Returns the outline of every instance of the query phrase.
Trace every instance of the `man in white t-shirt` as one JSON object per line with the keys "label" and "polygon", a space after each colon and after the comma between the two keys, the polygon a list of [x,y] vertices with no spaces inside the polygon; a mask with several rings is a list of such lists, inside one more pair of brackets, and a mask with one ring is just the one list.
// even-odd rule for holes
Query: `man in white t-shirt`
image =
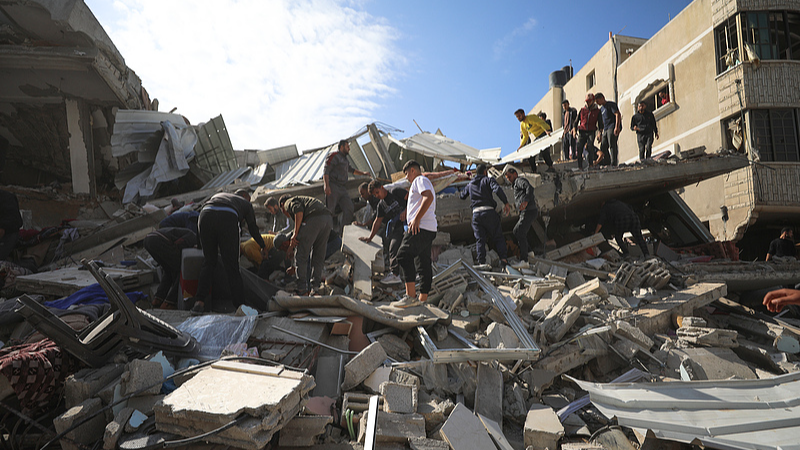
{"label": "man in white t-shirt", "polygon": [[[413,160],[407,162],[402,169],[410,183],[407,211],[408,229],[403,236],[397,256],[401,269],[402,278],[405,283],[406,295],[402,300],[392,303],[392,306],[403,308],[420,305],[426,301],[432,284],[431,245],[436,236],[438,227],[435,214],[436,204],[435,190],[430,180],[423,176],[419,163]],[[415,285],[418,270],[421,276],[421,282],[419,298],[417,298]]]}

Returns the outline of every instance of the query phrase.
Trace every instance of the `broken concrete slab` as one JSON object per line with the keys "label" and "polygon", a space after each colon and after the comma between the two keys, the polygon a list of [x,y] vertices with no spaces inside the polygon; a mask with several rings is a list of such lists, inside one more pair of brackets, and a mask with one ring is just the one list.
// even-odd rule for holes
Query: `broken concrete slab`
{"label": "broken concrete slab", "polygon": [[123,432],[126,424],[135,410],[132,408],[125,408],[117,414],[114,419],[106,425],[103,438],[103,448],[106,450],[113,450],[117,448],[117,443]]}
{"label": "broken concrete slab", "polygon": [[723,283],[698,283],[688,288],[674,293],[668,297],[661,300],[651,302],[645,306],[637,308],[635,326],[646,335],[666,332],[672,325],[678,316],[691,316],[693,311],[709,304],[727,294],[727,286]]}
{"label": "broken concrete slab", "polygon": [[487,364],[479,364],[477,371],[477,386],[475,391],[474,406],[474,412],[485,416],[498,424],[502,430],[503,418],[503,396],[504,392],[503,375],[498,369],[494,368]]}
{"label": "broken concrete slab", "polygon": [[510,327],[502,323],[493,322],[488,325],[486,333],[489,340],[489,346],[493,348],[519,348],[521,345],[519,339]]}
{"label": "broken concrete slab", "polygon": [[408,372],[398,369],[393,369],[390,375],[389,381],[403,384],[407,384],[415,386],[419,388],[421,383],[419,377]]}
{"label": "broken concrete slab", "polygon": [[605,237],[600,233],[598,233],[571,243],[546,253],[545,257],[546,259],[555,261],[565,257],[579,252],[595,246],[606,241]]}
{"label": "broken concrete slab", "polygon": [[668,367],[677,373],[682,361],[686,359],[691,360],[696,380],[724,380],[732,378],[741,379],[757,379],[755,372],[729,348],[690,348],[686,349],[674,349],[670,351],[666,362]]}
{"label": "broken concrete slab", "polygon": [[440,434],[453,450],[484,450],[493,448],[494,444],[486,429],[478,418],[463,403],[458,403],[451,413],[447,420],[440,430]]}
{"label": "broken concrete slab", "polygon": [[409,445],[412,450],[449,450],[450,446],[445,442],[441,440],[432,439],[424,438],[418,439],[409,439]]}
{"label": "broken concrete slab", "polygon": [[394,334],[388,333],[380,336],[376,339],[380,343],[387,355],[396,361],[408,361],[411,357],[411,350],[408,344],[401,338]]}
{"label": "broken concrete slab", "polygon": [[250,450],[260,450],[272,439],[273,434],[287,424],[300,410],[314,384],[313,377],[300,372],[288,370],[281,366],[265,366],[225,361],[219,361],[202,370],[163,399],[154,409],[157,429],[187,437],[209,432],[233,421],[246,410],[248,416],[233,427],[207,437],[208,441]]}
{"label": "broken concrete slab", "polygon": [[363,382],[364,387],[371,392],[375,394],[380,394],[380,386],[384,383],[390,381],[390,376],[393,369],[389,366],[381,366],[374,370]]}
{"label": "broken concrete slab", "polygon": [[560,439],[564,434],[564,429],[555,412],[550,407],[539,404],[532,404],[527,414],[524,429],[524,443],[526,447],[531,446],[536,449],[555,449]]}
{"label": "broken concrete slab", "polygon": [[536,325],[535,336],[541,342],[544,338],[551,343],[559,342],[577,320],[580,315],[582,303],[581,297],[572,292],[567,294],[555,304],[542,323]]}
{"label": "broken concrete slab", "polygon": [[625,321],[615,321],[614,334],[627,339],[636,343],[648,351],[654,345],[654,341],[638,328]]}
{"label": "broken concrete slab", "polygon": [[[104,434],[106,423],[105,417],[101,414],[96,414],[93,418],[67,433],[64,437],[71,440],[62,439],[60,443],[63,449],[68,450],[79,450],[78,446],[70,441],[74,441],[83,444],[93,444]],[[102,403],[100,399],[96,398],[91,398],[71,408],[53,420],[53,423],[57,433],[61,433],[69,429],[75,424],[84,420],[99,411],[102,407]]]}
{"label": "broken concrete slab", "polygon": [[509,442],[506,438],[502,430],[502,425],[495,421],[481,414],[476,412],[476,414],[494,442],[498,450],[514,450],[513,446]]}
{"label": "broken concrete slab", "polygon": [[342,384],[342,390],[347,391],[352,389],[363,381],[388,358],[379,342],[374,342],[352,358],[345,366],[345,373],[344,380]]}
{"label": "broken concrete slab", "polygon": [[375,261],[383,247],[382,241],[379,236],[374,236],[372,241],[368,243],[358,239],[361,237],[369,237],[370,231],[362,227],[354,225],[348,225],[343,228],[342,243],[342,252],[354,256],[353,269],[353,279],[354,297],[359,299],[372,300],[372,273],[373,261]]}
{"label": "broken concrete slab", "polygon": [[380,384],[380,393],[383,397],[383,411],[389,413],[409,414],[417,412],[418,398],[418,391],[416,387],[412,385],[396,383],[390,381]]}
{"label": "broken concrete slab", "polygon": [[325,433],[327,425],[333,423],[333,416],[302,415],[293,417],[281,430],[279,436],[279,446],[298,447],[312,446],[318,443],[320,436]]}
{"label": "broken concrete slab", "polygon": [[121,376],[121,381],[122,395],[127,396],[135,393],[139,396],[150,395],[157,395],[161,390],[161,385],[159,382],[163,381],[163,371],[161,363],[137,359],[130,362],[125,366],[125,369]]}
{"label": "broken concrete slab", "polygon": [[108,384],[120,377],[124,370],[124,366],[120,364],[110,364],[97,369],[88,368],[83,369],[67,377],[64,384],[65,405],[68,409],[79,404],[89,398],[93,397]]}
{"label": "broken concrete slab", "polygon": [[[404,443],[411,439],[419,439],[426,438],[425,422],[422,416],[418,414],[401,414],[389,413],[382,411],[378,411],[377,415],[375,435],[375,443],[391,443],[395,442]],[[369,419],[369,410],[361,416],[359,435],[358,442],[364,442],[366,435],[367,422]]]}
{"label": "broken concrete slab", "polygon": [[678,336],[678,345],[683,347],[696,346],[719,347],[733,348],[738,346],[738,332],[734,330],[726,330],[715,328],[702,327],[682,326],[675,331]]}

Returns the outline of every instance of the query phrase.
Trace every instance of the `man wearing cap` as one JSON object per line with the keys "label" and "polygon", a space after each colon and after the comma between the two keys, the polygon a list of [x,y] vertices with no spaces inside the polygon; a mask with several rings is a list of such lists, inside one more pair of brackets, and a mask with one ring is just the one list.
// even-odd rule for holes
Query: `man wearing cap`
{"label": "man wearing cap", "polygon": [[[240,189],[233,193],[219,193],[212,196],[203,206],[198,219],[198,227],[201,245],[203,249],[204,261],[201,269],[197,292],[192,312],[201,313],[206,310],[205,303],[209,295],[214,272],[217,264],[217,255],[221,255],[223,267],[225,271],[234,303],[244,302],[244,288],[239,265],[239,247],[240,223],[246,223],[250,234],[258,244],[264,254],[266,245],[262,238],[257,225],[249,191],[245,189]],[[233,305],[216,305],[211,309],[217,312],[225,312]]]}
{"label": "man wearing cap", "polygon": [[527,237],[532,224],[536,219],[538,215],[538,210],[535,199],[534,188],[527,179],[519,176],[517,170],[512,165],[507,165],[504,170],[507,180],[512,184],[514,191],[515,202],[519,212],[519,218],[513,229],[513,233],[517,241],[520,251],[520,257],[523,261],[527,260],[528,253],[530,248]]}
{"label": "man wearing cap", "polygon": [[583,156],[584,147],[586,147],[588,161],[587,162],[589,166],[593,165],[596,158],[596,152],[594,144],[594,139],[600,142],[603,124],[599,108],[596,103],[594,94],[588,93],[585,100],[585,106],[579,111],[577,124],[578,136],[578,142],[577,144],[579,168],[583,168]]}
{"label": "man wearing cap", "polygon": [[[531,142],[531,135],[536,140],[550,135],[551,127],[536,114],[526,115],[524,109],[517,109],[514,114],[520,123],[520,144],[517,150]],[[553,167],[553,162],[548,149],[540,151],[539,156],[548,166],[548,171],[556,171]],[[531,157],[530,161],[532,165],[531,167],[534,172],[536,171],[535,161]]]}
{"label": "man wearing cap", "polygon": [[792,227],[784,227],[781,231],[780,237],[771,241],[768,252],[766,256],[766,261],[769,261],[775,257],[796,257],[796,251],[795,244],[793,240],[793,231]]}
{"label": "man wearing cap", "polygon": [[486,247],[489,241],[493,241],[497,252],[503,264],[507,264],[507,249],[501,227],[501,219],[495,209],[497,205],[492,194],[496,194],[504,204],[503,214],[507,215],[510,211],[510,205],[504,192],[494,178],[487,176],[487,165],[479,164],[476,169],[476,175],[459,195],[462,200],[470,196],[472,213],[472,229],[477,242],[476,250],[478,266],[485,270],[491,268],[486,263]]}
{"label": "man wearing cap", "polygon": [[346,185],[349,172],[358,175],[370,175],[366,172],[360,171],[351,167],[347,157],[350,151],[350,146],[349,141],[345,139],[340,141],[338,145],[338,151],[330,154],[327,158],[325,163],[323,176],[327,207],[334,216],[338,205],[342,209],[342,215],[341,228],[352,223],[354,211],[354,206],[351,198],[349,197]]}
{"label": "man wearing cap", "polygon": [[[273,197],[268,198],[265,204],[270,213],[275,214],[280,212],[294,220],[294,230],[288,249],[295,249],[295,264],[298,281],[297,289],[299,295],[304,296],[312,294],[323,282],[323,274],[327,243],[332,227],[332,217],[330,212],[321,201],[312,197],[283,195],[278,201]],[[309,259],[311,263],[311,272],[309,275]]]}

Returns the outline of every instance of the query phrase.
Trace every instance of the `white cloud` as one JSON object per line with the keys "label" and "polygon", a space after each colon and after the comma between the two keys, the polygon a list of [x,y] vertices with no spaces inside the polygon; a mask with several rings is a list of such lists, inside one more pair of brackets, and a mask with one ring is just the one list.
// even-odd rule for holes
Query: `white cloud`
{"label": "white cloud", "polygon": [[493,45],[494,58],[499,59],[511,49],[519,46],[527,46],[532,45],[530,41],[521,39],[523,37],[529,34],[534,29],[537,24],[536,18],[531,17],[522,25],[514,29],[504,36],[496,41]]}
{"label": "white cloud", "polygon": [[152,98],[158,98],[162,112],[175,108],[193,123],[201,123],[222,113],[235,149],[263,149],[296,143],[301,150],[326,145],[349,135],[374,119],[372,114],[382,97],[394,93],[392,86],[402,62],[394,43],[397,33],[385,19],[374,17],[359,9],[358,3],[335,0],[197,0],[190,2],[155,0],[116,0],[113,6],[118,19],[103,25],[128,64],[139,76]]}

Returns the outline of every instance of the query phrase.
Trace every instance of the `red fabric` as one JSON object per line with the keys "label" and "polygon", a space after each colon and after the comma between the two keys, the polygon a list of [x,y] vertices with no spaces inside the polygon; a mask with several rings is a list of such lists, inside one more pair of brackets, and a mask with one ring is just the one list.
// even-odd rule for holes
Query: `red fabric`
{"label": "red fabric", "polygon": [[579,111],[580,117],[579,122],[578,129],[584,131],[597,131],[598,117],[600,113],[600,108],[591,108],[584,107]]}
{"label": "red fabric", "polygon": [[71,355],[65,353],[51,340],[45,339],[36,343],[16,346],[0,349],[0,373],[8,379],[16,394],[24,413],[28,413],[47,407],[52,399],[57,399],[63,387],[66,377],[78,370],[81,366],[80,362]]}

